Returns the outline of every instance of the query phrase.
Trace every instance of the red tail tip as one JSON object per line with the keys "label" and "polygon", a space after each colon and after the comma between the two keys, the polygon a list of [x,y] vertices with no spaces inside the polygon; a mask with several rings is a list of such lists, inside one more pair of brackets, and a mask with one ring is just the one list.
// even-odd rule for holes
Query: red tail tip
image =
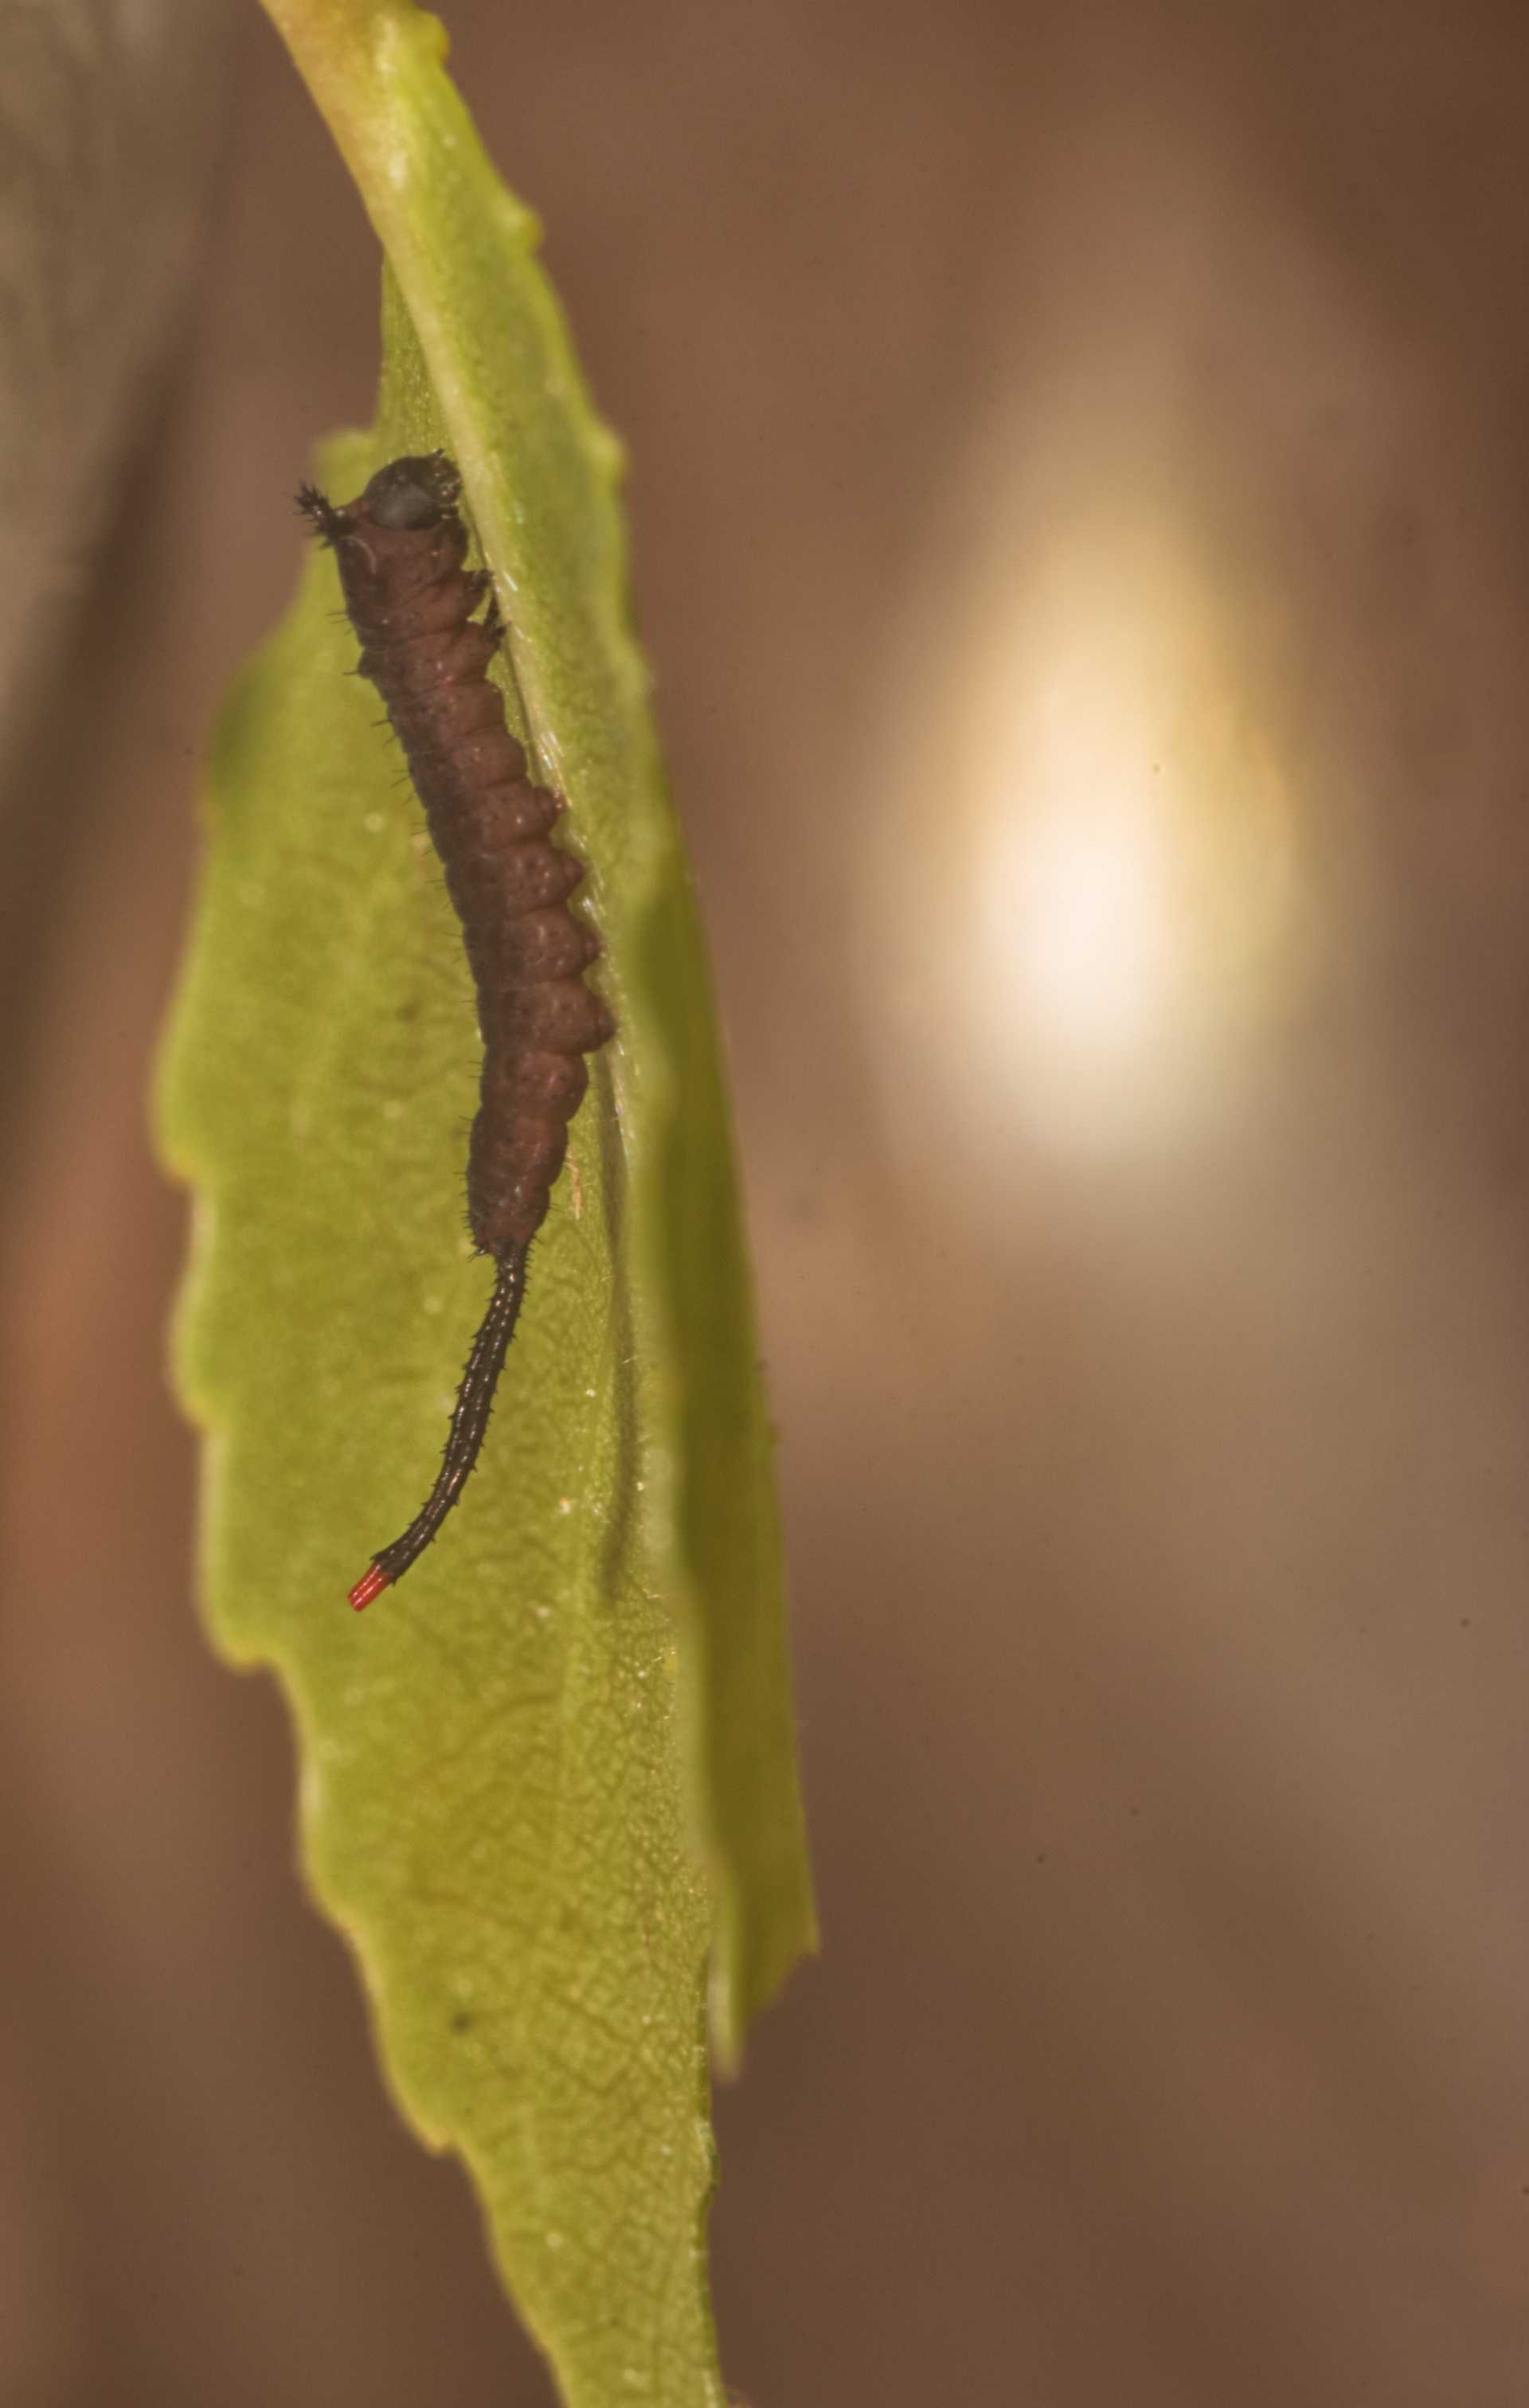
{"label": "red tail tip", "polygon": [[391,1583],[389,1575],[374,1562],[348,1594],[348,1601],[356,1612],[364,1611]]}

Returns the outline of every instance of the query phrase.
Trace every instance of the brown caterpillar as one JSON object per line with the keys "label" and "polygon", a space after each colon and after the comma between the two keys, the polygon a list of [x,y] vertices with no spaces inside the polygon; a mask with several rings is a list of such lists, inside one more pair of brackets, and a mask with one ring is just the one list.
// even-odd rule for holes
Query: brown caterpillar
{"label": "brown caterpillar", "polygon": [[[479,1110],[471,1131],[466,1183],[469,1226],[478,1248],[498,1266],[494,1291],[466,1362],[437,1479],[419,1514],[398,1539],[376,1555],[349,1598],[358,1612],[407,1570],[439,1529],[477,1461],[523,1292],[528,1245],[544,1220],[566,1148],[566,1128],[589,1083],[583,1056],[609,1039],[615,1024],[582,975],[599,951],[596,939],[566,908],[584,866],[548,839],[564,798],[529,781],[523,750],[507,729],[503,698],[485,672],[503,637],[488,571],[464,569],[468,538],[457,506],[461,481],[453,463],[439,452],[398,458],[377,472],[356,501],[336,507],[312,486],[301,487],[296,505],[336,555],[347,612],[363,649],[357,671],[376,684],[403,749],[442,866],[474,979],[484,1050]],[[482,622],[471,615],[488,598]]]}

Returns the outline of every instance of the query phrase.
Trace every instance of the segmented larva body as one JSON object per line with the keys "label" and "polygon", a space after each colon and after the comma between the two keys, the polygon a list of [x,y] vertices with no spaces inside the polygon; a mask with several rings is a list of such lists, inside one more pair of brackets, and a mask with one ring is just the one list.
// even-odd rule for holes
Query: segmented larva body
{"label": "segmented larva body", "polygon": [[456,506],[461,481],[450,460],[441,453],[397,459],[376,473],[356,501],[337,507],[311,487],[301,488],[297,504],[336,555],[346,608],[362,648],[358,672],[376,684],[401,744],[443,868],[476,985],[484,1059],[467,1165],[468,1222],[478,1247],[499,1267],[493,1297],[467,1362],[438,1478],[421,1513],[399,1539],[378,1554],[350,1597],[358,1610],[407,1570],[437,1531],[477,1459],[523,1290],[526,1250],[548,1211],[551,1188],[564,1159],[567,1126],[589,1083],[584,1056],[608,1040],[615,1024],[582,975],[599,950],[594,935],[567,908],[584,867],[548,838],[564,800],[527,780],[524,751],[507,729],[503,698],[485,674],[502,638],[487,572],[464,568],[468,535]]}

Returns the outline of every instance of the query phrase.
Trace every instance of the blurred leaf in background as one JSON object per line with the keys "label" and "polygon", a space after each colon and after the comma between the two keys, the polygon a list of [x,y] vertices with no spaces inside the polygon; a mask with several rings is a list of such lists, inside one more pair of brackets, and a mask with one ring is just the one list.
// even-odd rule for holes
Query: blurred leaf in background
{"label": "blurred leaf in background", "polygon": [[218,127],[229,10],[223,0],[60,0],[42,9],[32,0],[0,0],[0,157],[4,162],[4,207],[0,214],[0,298],[7,337],[0,349],[0,520],[9,558],[33,563],[32,574],[0,582],[0,730],[9,725],[24,674],[39,663],[45,638],[82,579],[81,558],[111,495],[110,481],[159,366],[194,265]]}

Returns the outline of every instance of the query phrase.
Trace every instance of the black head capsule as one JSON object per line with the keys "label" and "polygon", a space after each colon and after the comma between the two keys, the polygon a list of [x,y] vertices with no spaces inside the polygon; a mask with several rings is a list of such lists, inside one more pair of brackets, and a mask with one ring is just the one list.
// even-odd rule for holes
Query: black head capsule
{"label": "black head capsule", "polygon": [[374,475],[362,495],[361,509],[376,526],[396,532],[423,532],[436,527],[454,508],[460,490],[460,478],[452,463],[441,452],[425,455],[407,455],[389,464]]}

